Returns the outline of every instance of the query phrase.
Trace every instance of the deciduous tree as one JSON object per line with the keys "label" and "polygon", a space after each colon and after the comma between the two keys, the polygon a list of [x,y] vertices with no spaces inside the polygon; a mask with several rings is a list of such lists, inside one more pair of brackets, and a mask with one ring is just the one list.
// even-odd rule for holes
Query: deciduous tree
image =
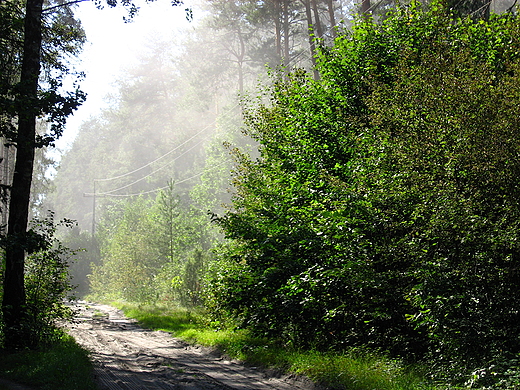
{"label": "deciduous tree", "polygon": [[[12,90],[13,104],[15,109],[12,113],[17,122],[16,130],[9,137],[16,146],[16,159],[12,183],[9,196],[9,215],[5,251],[5,265],[4,290],[2,306],[5,326],[5,342],[8,349],[21,347],[26,339],[22,331],[25,314],[24,263],[25,253],[34,250],[28,246],[26,237],[28,221],[35,148],[51,144],[61,133],[65,118],[81,103],[83,96],[80,91],[64,96],[59,94],[58,89],[61,85],[60,80],[49,80],[50,87],[45,92],[39,88],[43,41],[43,0],[27,0],[25,7],[23,34],[23,44],[21,52],[21,65],[18,83]],[[38,135],[36,131],[36,119],[46,115],[51,123],[50,134]],[[48,66],[57,65],[56,61],[52,64],[46,62]]]}
{"label": "deciduous tree", "polygon": [[[11,53],[20,53],[18,76],[9,79],[13,87],[2,85],[2,116],[8,119],[2,122],[10,124],[4,133],[16,148],[16,159],[12,183],[9,196],[9,215],[5,246],[5,265],[4,290],[2,305],[3,317],[5,325],[5,346],[10,349],[22,348],[28,338],[23,334],[28,329],[22,325],[26,317],[26,301],[24,285],[24,272],[25,254],[33,251],[28,242],[28,221],[31,184],[34,166],[35,149],[43,146],[52,145],[55,140],[61,136],[66,119],[84,100],[84,94],[77,89],[72,92],[62,94],[63,75],[70,72],[64,61],[64,56],[77,53],[83,37],[77,34],[78,29],[70,12],[69,4],[49,3],[44,10],[44,0],[25,0],[23,17],[14,12],[10,13],[17,28],[17,20],[23,20],[23,27],[14,31],[20,31],[24,41],[20,47],[15,41],[11,42]],[[49,132],[44,134],[36,134],[36,123],[38,118],[43,118],[49,122]],[[137,12],[136,6],[127,0],[121,4],[128,9],[130,17]],[[118,2],[108,1],[108,6],[115,6]],[[0,6],[5,10],[3,2]],[[10,126],[15,122],[17,126]]]}
{"label": "deciduous tree", "polygon": [[[444,366],[463,361],[454,370],[460,379],[482,365],[502,362],[520,352],[517,284],[519,199],[518,118],[513,108],[519,106],[520,19],[513,15],[492,16],[489,20],[455,19],[443,5],[435,3],[425,12],[417,4],[393,10],[381,24],[362,17],[352,33],[338,36],[334,48],[321,47],[318,65],[321,77],[318,81],[300,71],[280,77],[257,99],[246,100],[247,132],[260,143],[260,158],[254,159],[237,151],[233,208],[216,219],[230,241],[221,269],[213,281],[213,304],[258,333],[280,336],[290,343],[324,349],[369,346],[407,358],[419,357]],[[500,381],[499,377],[486,376],[485,381]]]}

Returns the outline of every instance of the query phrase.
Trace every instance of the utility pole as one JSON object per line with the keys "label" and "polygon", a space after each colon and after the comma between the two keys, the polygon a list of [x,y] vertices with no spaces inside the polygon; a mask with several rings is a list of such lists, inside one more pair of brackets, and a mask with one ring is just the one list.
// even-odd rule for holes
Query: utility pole
{"label": "utility pole", "polygon": [[96,218],[95,220],[96,202],[96,180],[94,180],[93,185],[93,200],[92,219],[92,238],[94,238],[95,234],[95,224]]}
{"label": "utility pole", "polygon": [[96,185],[97,179],[94,179],[93,184],[93,193],[84,193],[84,197],[93,197],[92,212],[92,228],[91,233],[93,239],[95,235],[96,223],[96,197],[104,196],[102,195],[97,195],[96,192]]}

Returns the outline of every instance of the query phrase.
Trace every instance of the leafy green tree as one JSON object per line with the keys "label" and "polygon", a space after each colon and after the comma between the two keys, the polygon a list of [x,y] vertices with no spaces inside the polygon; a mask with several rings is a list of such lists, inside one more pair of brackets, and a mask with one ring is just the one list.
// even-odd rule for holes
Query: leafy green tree
{"label": "leafy green tree", "polygon": [[180,212],[179,208],[180,204],[180,199],[174,189],[174,181],[172,180],[168,182],[167,188],[159,192],[156,203],[157,211],[157,221],[159,226],[158,235],[159,246],[164,248],[164,258],[172,262],[178,252],[179,241],[178,236],[179,225],[180,219],[179,218]]}
{"label": "leafy green tree", "polygon": [[174,187],[174,182],[170,181],[167,187],[159,193],[155,199],[140,197],[128,199],[112,207],[104,216],[98,230],[98,237],[100,241],[101,257],[99,264],[93,264],[90,279],[91,292],[94,297],[102,299],[120,299],[136,302],[175,301],[187,305],[199,304],[204,273],[207,261],[210,244],[207,231],[210,223],[209,217],[193,207],[187,201],[181,201]]}
{"label": "leafy green tree", "polygon": [[490,20],[454,19],[446,8],[436,2],[425,12],[417,5],[396,8],[380,25],[362,18],[351,33],[339,35],[332,48],[321,47],[318,64],[321,78],[317,81],[301,71],[278,79],[257,99],[246,100],[246,131],[260,143],[260,158],[254,159],[236,150],[235,190],[232,209],[215,219],[230,240],[211,285],[213,293],[209,301],[213,308],[229,314],[259,333],[276,335],[296,345],[341,349],[354,346],[369,346],[411,359],[426,358],[445,367],[459,360],[459,378],[478,367],[519,353],[516,280],[518,200],[518,120],[513,108],[518,106],[519,18],[513,15],[492,16]]}
{"label": "leafy green tree", "polygon": [[205,271],[210,260],[209,252],[214,244],[214,228],[211,224],[209,215],[196,207],[192,199],[188,201],[180,201],[171,181],[169,187],[159,193],[155,201],[157,228],[155,234],[155,242],[161,252],[167,249],[168,255],[155,279],[155,283],[159,292],[159,299],[176,301],[187,306],[195,306],[201,304],[202,287]]}
{"label": "leafy green tree", "polygon": [[[520,36],[516,17],[492,17],[485,27],[470,21],[460,22],[458,28],[450,27],[452,39],[446,40],[441,36],[432,36],[429,47],[418,51],[407,49],[398,66],[397,81],[390,86],[379,86],[374,94],[373,108],[375,123],[385,132],[380,136],[388,141],[387,156],[400,170],[388,174],[386,187],[398,192],[413,193],[408,229],[401,242],[407,243],[409,256],[418,279],[409,296],[417,309],[412,319],[430,340],[438,365],[457,357],[466,356],[464,364],[474,367],[486,360],[497,360],[504,350],[517,354],[519,346],[515,338],[505,336],[517,333],[517,317],[510,309],[517,305],[515,262],[518,250],[514,237],[518,234],[517,169],[518,120],[511,110],[511,104],[516,105],[519,78],[517,74],[518,56],[514,49]],[[510,43],[501,46],[502,39]],[[466,35],[464,40],[454,38]]]}
{"label": "leafy green tree", "polygon": [[184,277],[182,289],[183,297],[182,302],[190,307],[199,306],[202,302],[202,285],[204,277],[204,273],[208,262],[208,256],[207,252],[200,249],[195,249],[192,253],[191,258],[186,263],[184,273]]}
{"label": "leafy green tree", "polygon": [[[70,294],[73,288],[71,284],[68,267],[69,263],[76,253],[57,238],[57,229],[62,228],[71,228],[75,224],[71,221],[67,220],[55,222],[53,213],[49,213],[46,217],[33,218],[30,223],[30,228],[28,240],[31,250],[24,265],[24,286],[26,290],[25,317],[20,330],[25,336],[24,345],[28,348],[41,348],[54,341],[62,335],[55,321],[71,319],[73,313],[70,307],[65,303],[71,298]],[[0,341],[5,344],[5,333],[1,332]],[[4,238],[3,244],[7,243]]]}
{"label": "leafy green tree", "polygon": [[40,347],[55,340],[61,334],[56,325],[56,320],[71,319],[74,312],[65,304],[70,298],[70,294],[73,289],[69,272],[69,261],[75,256],[76,252],[65,246],[56,236],[58,227],[73,228],[74,222],[66,220],[56,223],[51,212],[46,218],[31,220],[31,230],[37,232],[44,240],[40,250],[29,255],[26,261],[24,283],[27,292],[26,299],[27,321],[22,324],[28,328],[25,333],[29,339],[25,341],[27,347],[34,348]]}
{"label": "leafy green tree", "polygon": [[[9,215],[7,231],[7,237],[11,244],[6,246],[4,288],[2,307],[5,326],[5,343],[7,348],[17,348],[23,345],[25,339],[21,324],[25,318],[24,307],[26,302],[24,283],[24,266],[27,229],[29,214],[30,195],[35,149],[52,143],[54,139],[60,136],[65,119],[80,104],[84,97],[78,90],[67,95],[60,95],[59,90],[62,85],[61,77],[47,78],[47,87],[39,88],[40,74],[43,63],[46,70],[68,71],[62,66],[64,55],[76,53],[83,37],[75,26],[62,24],[64,11],[48,15],[49,25],[44,26],[43,0],[28,0],[24,5],[23,28],[14,31],[23,31],[23,46],[11,41],[13,53],[20,52],[20,68],[15,68],[18,76],[9,80],[13,84],[3,85],[2,98],[12,103],[9,109],[2,111],[2,115],[8,119],[4,123],[16,122],[16,126],[4,128],[7,140],[16,146],[16,159],[12,184],[10,188]],[[36,134],[36,118],[46,116],[50,124],[49,134],[41,135]],[[62,36],[63,40],[51,40],[57,36]],[[13,18],[19,18],[20,14],[12,13]]]}
{"label": "leafy green tree", "polygon": [[91,285],[91,291],[93,295],[107,299],[119,299],[137,302],[149,302],[155,300],[156,296],[153,286],[153,277],[163,264],[157,246],[153,245],[152,237],[156,234],[155,223],[147,212],[152,205],[152,201],[143,197],[136,198],[120,203],[122,213],[112,214],[118,219],[110,221],[108,217],[100,227],[101,260],[99,265],[94,265],[90,279]]}

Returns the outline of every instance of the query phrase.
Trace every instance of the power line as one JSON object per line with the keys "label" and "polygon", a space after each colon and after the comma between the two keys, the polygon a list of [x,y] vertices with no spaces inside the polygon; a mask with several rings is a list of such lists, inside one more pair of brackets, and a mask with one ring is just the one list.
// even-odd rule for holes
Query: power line
{"label": "power line", "polygon": [[[108,178],[100,179],[94,179],[94,188],[96,182],[103,182],[110,181],[126,177],[142,170],[168,156],[179,149],[216,124],[217,118],[201,130],[179,145],[150,162],[124,174]],[[157,172],[167,167],[203,142],[206,138],[202,138],[201,140],[168,163],[139,179],[131,183],[115,189],[108,191],[97,193],[85,193],[84,196],[126,196],[124,195],[114,195],[113,193],[131,186],[151,176]],[[230,113],[237,108],[239,104],[237,103],[227,110],[226,114]],[[156,190],[153,190],[142,193],[148,193],[153,192]]]}
{"label": "power line", "polygon": [[[192,140],[196,137],[204,132],[209,128],[214,125],[216,121],[214,121],[208,125],[181,144],[177,146],[173,149],[164,154],[152,161],[132,171],[128,172],[124,174],[109,178],[99,179],[93,179],[98,182],[109,181],[119,179],[128,176],[137,172],[145,168],[166,157],[180,148]],[[230,111],[238,105],[235,106],[228,111]]]}
{"label": "power line", "polygon": [[[100,193],[96,194],[96,196],[102,195],[109,197],[130,197],[149,194],[158,192],[165,189],[169,187],[168,185],[162,187],[147,191],[129,194],[122,194]],[[194,175],[179,181],[174,182],[174,186],[178,185],[191,180],[195,178],[200,176],[205,173],[210,172],[223,165],[227,162],[222,163],[218,164],[207,170],[204,170]],[[95,194],[84,194],[91,196]]]}
{"label": "power line", "polygon": [[[204,132],[216,123],[216,119],[210,124],[208,125],[200,131],[178,146],[148,163],[124,174],[108,178],[98,179],[94,179],[94,181],[101,182],[111,181],[129,176],[142,170],[157,162],[173,153],[196,137]],[[107,192],[99,193],[99,195],[107,195],[111,193],[115,192],[128,187],[140,181],[141,181],[162,169],[163,168],[159,168],[151,173],[136,181],[132,183],[127,185]],[[331,26],[318,38],[321,39],[333,29],[339,26],[337,22],[334,26]],[[298,60],[300,56],[304,55],[305,51],[302,51],[297,55],[290,60],[287,65],[294,62]],[[226,112],[231,112],[238,107],[238,102]],[[164,166],[165,167],[171,164],[171,162]],[[377,5],[384,0],[380,0]]]}
{"label": "power line", "polygon": [[[121,175],[102,179],[94,179],[95,182],[105,182],[123,178],[138,172],[163,159],[176,151],[204,132],[216,123],[216,119],[213,122],[176,147],[152,161],[138,168]],[[174,162],[201,143],[205,140],[203,139],[168,163],[137,180],[131,183],[112,190],[98,193],[86,194],[84,195],[97,196],[126,197],[138,195],[136,194],[113,194],[116,192],[127,188],[135,184],[140,182],[158,172],[169,166]],[[309,53],[305,50],[303,50],[288,61],[287,66],[299,60],[303,56],[310,60]],[[341,22],[338,22],[333,25],[328,27],[317,39],[322,39],[335,28],[340,26]],[[366,12],[370,12],[379,6],[384,0],[379,0],[371,5]],[[139,193],[142,194],[146,194],[156,192],[167,187],[164,187]],[[471,14],[472,15],[479,12],[490,4],[492,0],[489,1],[489,2]],[[204,171],[189,178],[176,183],[177,184],[187,181],[202,174]],[[231,108],[226,112],[231,112],[238,107],[238,103]]]}
{"label": "power line", "polygon": [[[205,132],[205,131],[216,123],[216,118],[212,123],[208,125],[181,144],[150,162],[124,174],[108,178],[98,179],[94,179],[95,182],[105,182],[123,178],[138,172],[161,160],[178,150],[199,135]],[[167,167],[198,145],[205,139],[202,139],[182,154],[163,166],[129,184],[117,188],[112,190],[98,193],[84,194],[91,196],[135,196],[135,194],[126,195],[124,194],[118,195],[113,193],[125,189],[149,177]],[[339,27],[338,22],[334,26],[330,26],[327,30],[323,32],[319,39],[321,39],[327,35],[334,28]],[[296,61],[303,55],[305,55],[306,51],[302,51],[290,60],[287,65]],[[226,112],[231,112],[238,107],[238,102]],[[165,188],[159,188],[159,189],[142,192],[144,194],[155,192]],[[380,0],[377,4],[372,5],[369,10],[380,4],[384,0]]]}
{"label": "power line", "polygon": [[481,7],[471,13],[470,16],[472,16],[478,13],[482,13],[482,11],[491,6],[491,4],[493,0],[490,0]]}
{"label": "power line", "polygon": [[[202,143],[205,139],[204,137],[188,149],[168,163],[164,165],[144,176],[130,183],[112,190],[101,192],[85,193],[84,196],[121,197],[135,196],[139,194],[146,194],[156,192],[167,187],[164,187],[139,193],[129,194],[115,194],[113,193],[129,187],[140,182],[158,172],[169,166],[176,161]],[[94,189],[96,182],[104,182],[126,177],[147,167],[168,156],[204,132],[211,127],[216,124],[217,120],[215,119],[208,125],[184,142],[173,149],[150,162],[138,168],[124,174],[104,179],[94,179]],[[175,184],[179,184],[201,175],[206,171],[203,171],[198,174],[187,179],[183,179]],[[238,107],[238,103],[226,110],[226,114],[230,113]]]}
{"label": "power line", "polygon": [[103,192],[98,193],[97,195],[108,195],[118,191],[129,187],[151,176],[157,172],[169,166],[177,160],[186,154],[204,141],[203,139],[193,145],[188,149],[168,163],[164,165],[153,171],[147,175],[140,178],[131,183],[115,189],[109,191]]}

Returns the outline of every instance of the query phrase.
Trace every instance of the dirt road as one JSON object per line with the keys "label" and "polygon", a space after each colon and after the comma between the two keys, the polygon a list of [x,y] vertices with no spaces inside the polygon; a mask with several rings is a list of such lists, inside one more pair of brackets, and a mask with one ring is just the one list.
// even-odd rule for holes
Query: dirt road
{"label": "dirt road", "polygon": [[173,337],[167,332],[146,330],[140,327],[132,320],[125,318],[122,312],[110,306],[81,302],[78,306],[79,314],[77,321],[70,325],[70,334],[74,336],[79,343],[91,351],[95,369],[95,375],[100,389],[123,390],[163,389],[168,390],[214,390],[219,389],[236,390],[310,390],[319,388],[304,378],[269,376],[267,372],[224,359],[204,348],[189,345]]}

